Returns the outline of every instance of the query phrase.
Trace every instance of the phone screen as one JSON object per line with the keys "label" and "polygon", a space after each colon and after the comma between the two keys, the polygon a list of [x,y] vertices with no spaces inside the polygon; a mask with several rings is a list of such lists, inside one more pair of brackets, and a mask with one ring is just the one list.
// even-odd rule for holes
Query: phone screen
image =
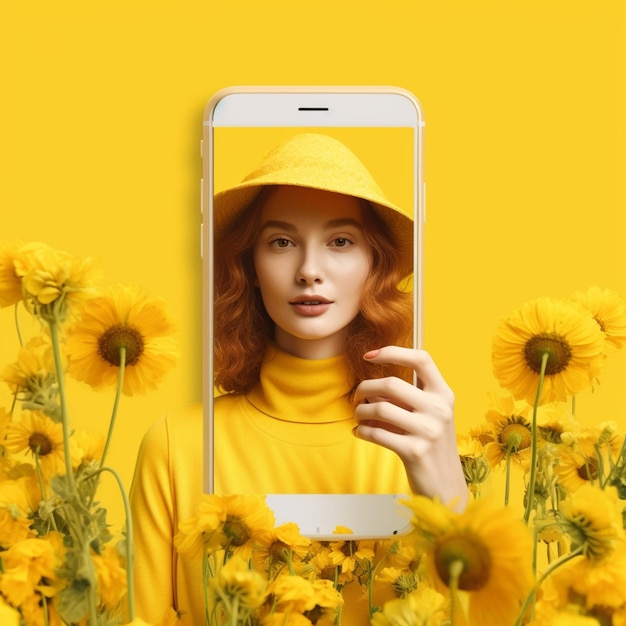
{"label": "phone screen", "polygon": [[[313,374],[289,360],[291,355],[276,357],[275,363],[287,364],[286,371],[277,375],[272,369],[275,355],[268,356],[267,378],[265,361],[261,372],[260,391],[255,388],[245,393],[226,393],[212,384],[215,374],[212,361],[206,370],[205,391],[211,387],[213,404],[210,410],[210,453],[205,456],[212,470],[210,491],[219,494],[373,494],[393,496],[410,492],[401,462],[394,453],[370,442],[358,441],[348,435],[356,423],[343,402],[342,414],[332,415],[333,398],[314,415],[302,400],[318,384],[321,397],[325,394],[326,374],[315,369]],[[290,140],[308,133],[326,136],[340,142],[360,160],[389,202],[414,216],[412,268],[401,280],[400,289],[411,295],[412,347],[418,347],[421,342],[421,235],[420,198],[421,186],[417,128],[413,126],[291,125],[258,126],[243,120],[241,124],[211,127],[210,171],[205,173],[211,178],[210,199],[238,185],[258,167],[272,150]],[[207,265],[210,271],[221,262],[219,242],[212,241]],[[223,331],[210,313],[205,323],[211,325],[206,348],[211,352],[215,335]],[[322,359],[330,375],[337,363]],[[213,304],[214,290],[209,290],[209,310]],[[311,506],[312,499],[299,502],[300,507]],[[279,276],[280,280],[288,281],[292,278]],[[343,391],[351,394],[349,384]],[[382,347],[373,344],[366,349]],[[369,468],[366,477],[363,468]]]}

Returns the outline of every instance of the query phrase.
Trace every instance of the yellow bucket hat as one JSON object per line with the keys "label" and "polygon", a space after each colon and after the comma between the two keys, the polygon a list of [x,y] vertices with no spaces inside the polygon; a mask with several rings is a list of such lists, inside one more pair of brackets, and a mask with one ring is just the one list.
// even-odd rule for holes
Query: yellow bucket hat
{"label": "yellow bucket hat", "polygon": [[273,185],[286,185],[308,187],[352,196],[366,200],[391,230],[399,250],[403,275],[407,275],[413,271],[413,214],[395,205],[388,200],[358,157],[339,141],[326,135],[307,133],[296,135],[272,149],[255,169],[237,184],[214,195],[214,234],[218,239],[226,227],[233,223],[253,201],[263,187]]}

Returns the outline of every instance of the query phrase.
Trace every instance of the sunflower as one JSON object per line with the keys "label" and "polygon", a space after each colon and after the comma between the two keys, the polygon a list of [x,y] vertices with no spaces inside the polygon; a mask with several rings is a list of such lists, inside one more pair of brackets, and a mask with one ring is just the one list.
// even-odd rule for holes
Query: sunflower
{"label": "sunflower", "polygon": [[548,298],[541,298],[526,303],[501,322],[493,339],[492,348],[493,371],[501,386],[506,388],[518,399],[524,399],[533,404],[536,396],[543,355],[548,355],[542,392],[539,402],[562,401],[592,385],[600,372],[605,341],[603,333],[589,312],[570,302]]}
{"label": "sunflower", "polygon": [[626,306],[618,294],[608,289],[602,289],[596,286],[590,288],[585,292],[577,292],[572,296],[572,300],[590,312],[604,334],[606,341],[607,354],[623,346],[626,341]]}
{"label": "sunflower", "polygon": [[225,538],[225,546],[232,552],[239,553],[249,558],[251,555],[253,546],[262,535],[273,528],[275,524],[275,518],[273,513],[266,504],[264,496],[246,495],[231,495],[222,497],[226,514],[225,520],[221,531]]}
{"label": "sunflower", "polygon": [[136,289],[120,285],[109,293],[86,301],[78,313],[81,318],[68,329],[66,345],[70,373],[78,380],[85,382],[96,389],[117,384],[123,349],[125,353],[125,370],[122,390],[125,395],[142,394],[148,390],[156,388],[167,371],[172,368],[178,358],[175,344],[170,336],[175,330],[174,322],[166,312],[162,300],[150,299]]}
{"label": "sunflower", "polygon": [[495,468],[508,456],[520,463],[526,461],[529,455],[532,435],[531,430],[531,425],[528,419],[530,407],[525,401],[517,401],[509,394],[488,394],[488,400],[490,407],[485,416],[487,423],[491,425],[494,433],[494,441],[485,445],[484,454],[491,468]]}
{"label": "sunflower", "polygon": [[[12,453],[26,452],[38,457],[44,475],[51,477],[56,474],[65,474],[65,460],[63,430],[62,424],[54,421],[39,411],[30,411],[22,414],[20,422],[14,422],[8,426],[8,431],[4,446]],[[70,438],[69,445],[72,467],[76,467],[80,461],[80,451],[74,440]]]}
{"label": "sunflower", "polygon": [[624,547],[626,539],[622,525],[622,517],[618,507],[616,493],[588,485],[578,490],[575,497],[560,503],[560,511],[562,518],[562,525],[571,538],[573,548],[581,546],[586,557],[591,560],[600,560],[614,553],[618,545]]}
{"label": "sunflower", "polygon": [[310,553],[311,540],[302,536],[297,525],[289,522],[265,532],[259,536],[253,548],[253,560],[257,570],[270,573],[289,564],[293,567],[295,560],[299,563]]}
{"label": "sunflower", "polygon": [[469,622],[483,626],[500,626],[514,622],[522,602],[532,586],[533,579],[531,563],[532,538],[528,530],[509,508],[498,507],[488,500],[473,500],[462,514],[456,514],[440,503],[423,496],[414,496],[408,503],[414,514],[412,522],[418,537],[423,542],[431,575],[437,588],[443,591],[449,588],[452,571],[461,567],[458,579],[458,590],[469,593]]}

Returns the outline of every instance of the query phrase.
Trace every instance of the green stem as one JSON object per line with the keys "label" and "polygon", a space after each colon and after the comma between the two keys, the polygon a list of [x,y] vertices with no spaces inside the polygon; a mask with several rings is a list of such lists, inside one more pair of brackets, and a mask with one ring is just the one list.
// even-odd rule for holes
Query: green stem
{"label": "green stem", "polygon": [[116,391],[112,413],[109,425],[109,429],[100,464],[103,466],[105,461],[111,441],[120,401],[124,378],[126,359],[126,347],[120,347],[120,360],[117,386]]}
{"label": "green stem", "polygon": [[527,526],[528,524],[531,512],[533,508],[535,497],[535,488],[537,473],[537,416],[538,408],[545,376],[545,372],[549,356],[549,352],[544,352],[542,356],[541,368],[539,376],[537,391],[533,407],[531,439],[531,454],[530,475],[527,496],[527,501],[524,516],[524,521]]}
{"label": "green stem", "polygon": [[111,468],[107,467],[103,467],[97,472],[108,472],[113,475],[117,483],[120,493],[122,497],[125,514],[125,530],[126,534],[125,549],[125,553],[127,576],[127,590],[129,617],[130,621],[135,620],[134,582],[134,555],[133,548],[134,542],[133,537],[132,514],[129,499],[119,474]]}
{"label": "green stem", "polygon": [[463,570],[464,566],[463,562],[460,560],[455,560],[450,564],[449,569],[450,577],[449,584],[451,603],[451,626],[454,626],[458,613],[462,608],[459,604],[459,598],[458,594],[459,590],[458,586],[459,578]]}
{"label": "green stem", "polygon": [[514,626],[520,626],[523,622],[527,608],[534,598],[538,589],[541,585],[552,572],[559,567],[582,553],[586,545],[584,543],[572,552],[562,557],[548,566],[543,574],[535,583],[532,589],[526,598],[519,613]]}
{"label": "green stem", "polygon": [[510,493],[510,480],[511,458],[511,451],[510,446],[507,446],[505,461],[505,484],[504,505],[507,506],[509,505]]}
{"label": "green stem", "polygon": [[66,472],[66,479],[70,492],[75,492],[75,485],[70,452],[70,435],[69,422],[65,389],[64,374],[62,364],[58,331],[58,321],[55,319],[48,322],[50,329],[54,360],[55,370],[57,381],[61,414]]}

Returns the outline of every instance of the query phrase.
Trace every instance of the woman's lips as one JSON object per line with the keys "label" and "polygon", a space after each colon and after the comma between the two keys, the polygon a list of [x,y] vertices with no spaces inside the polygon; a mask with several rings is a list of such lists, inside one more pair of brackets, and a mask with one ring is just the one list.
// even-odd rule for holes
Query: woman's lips
{"label": "woman's lips", "polygon": [[326,312],[332,304],[332,302],[324,298],[314,297],[307,297],[303,298],[298,298],[289,302],[289,303],[298,315],[309,316],[317,316]]}

